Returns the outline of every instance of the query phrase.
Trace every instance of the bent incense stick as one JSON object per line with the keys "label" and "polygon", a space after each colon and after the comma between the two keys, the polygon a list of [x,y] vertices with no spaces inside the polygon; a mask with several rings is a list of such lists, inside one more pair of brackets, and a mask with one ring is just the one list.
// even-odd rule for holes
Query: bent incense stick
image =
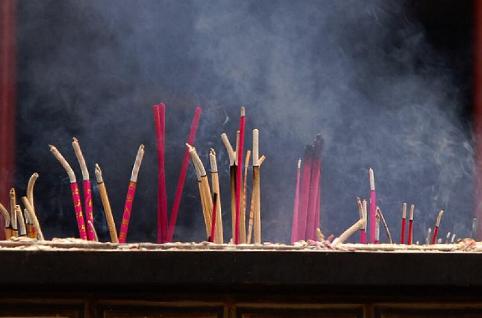
{"label": "bent incense stick", "polygon": [[408,235],[408,239],[407,244],[410,245],[412,244],[413,236],[413,228],[414,216],[415,206],[413,203],[410,208],[409,223]]}
{"label": "bent incense stick", "polygon": [[247,174],[251,152],[249,149],[246,154],[244,169],[243,179],[242,190],[241,213],[240,218],[240,243],[245,244],[246,242],[246,207],[247,185]]}
{"label": "bent incense stick", "polygon": [[216,200],[212,203],[216,202],[216,234],[214,240],[215,243],[222,244],[224,241],[223,233],[222,212],[221,199],[219,183],[219,178],[217,164],[216,156],[216,152],[211,147],[209,156],[210,160],[211,174],[211,181],[213,193],[216,193]]}
{"label": "bent incense stick", "polygon": [[10,215],[10,214],[3,204],[0,203],[0,212],[2,215],[4,219],[4,225],[5,239],[10,239],[11,235]]}
{"label": "bent incense stick", "polygon": [[215,235],[216,237],[216,232],[217,212],[216,210],[217,206],[217,193],[215,192],[214,191],[212,199],[213,205],[211,216],[211,221],[212,219],[210,233],[208,240],[210,242],[216,242]]}
{"label": "bent incense stick", "polygon": [[444,211],[443,209],[439,211],[434,228],[432,239],[431,243],[434,244],[437,240],[438,233],[441,220],[442,217],[444,213]]}
{"label": "bent incense stick", "polygon": [[[174,199],[168,224],[167,241],[169,242],[173,240],[178,214],[182,196],[190,160],[190,154],[187,148],[184,153],[183,159],[179,176]],[[196,134],[199,124],[200,117],[202,110],[201,106],[197,106],[194,111],[194,115],[187,140],[187,144],[195,145]]]}
{"label": "bent incense stick", "polygon": [[225,132],[221,136],[222,141],[225,147],[228,154],[230,165],[230,198],[232,233],[232,241],[234,242],[235,233],[236,211],[236,205],[235,201],[236,191],[236,173],[237,169],[236,162],[236,154]]}
{"label": "bent incense stick", "polygon": [[[85,226],[80,197],[79,189],[74,172],[69,164],[55,146],[49,145],[51,152],[54,156],[60,163],[66,172],[69,178],[75,215],[76,217],[80,239],[87,240],[86,228]],[[34,209],[33,205],[31,209]],[[32,211],[35,213],[35,210]]]}
{"label": "bent incense stick", "polygon": [[97,184],[104,211],[110,237],[112,243],[117,243],[119,242],[116,228],[108,195],[105,183],[103,179],[101,167],[96,163],[95,166],[95,172]]}
{"label": "bent incense stick", "polygon": [[405,237],[406,219],[407,205],[408,204],[404,203],[402,205],[402,212],[401,229],[400,240],[400,244],[405,244]]}
{"label": "bent incense stick", "polygon": [[27,234],[26,226],[25,222],[20,205],[16,205],[16,211],[15,209],[17,220],[18,220],[19,236],[26,236]]}
{"label": "bent incense stick", "polygon": [[376,196],[375,183],[374,172],[372,168],[369,168],[369,175],[370,195],[370,199],[369,203],[370,207],[369,216],[370,241],[372,243],[374,243],[375,239],[376,217]]}
{"label": "bent incense stick", "polygon": [[[93,216],[92,193],[91,186],[90,177],[86,163],[79,143],[77,138],[73,137],[72,144],[73,149],[80,166],[82,175],[83,185],[84,206],[85,212],[86,221],[94,222]],[[88,240],[94,240],[94,233],[91,228],[92,227],[87,227],[87,236]]]}
{"label": "bent incense stick", "polygon": [[95,228],[92,222],[90,221],[91,220],[87,221],[88,228],[89,226],[94,235],[94,239],[91,241],[95,241],[97,242],[99,241],[98,238]]}
{"label": "bent incense stick", "polygon": [[144,154],[144,145],[140,144],[132,171],[127,193],[123,212],[123,216],[120,229],[120,233],[118,238],[120,243],[125,243],[127,236],[129,223],[131,215],[133,202],[135,197],[135,193],[137,184],[138,176]]}
{"label": "bent incense stick", "polygon": [[359,230],[364,227],[365,220],[364,219],[360,219],[341,234],[339,237],[335,238],[331,244],[334,248],[335,247],[339,244],[343,243],[350,237]]}
{"label": "bent incense stick", "polygon": [[35,208],[34,199],[34,187],[39,176],[39,174],[37,173],[33,173],[31,177],[30,177],[27,185],[27,189],[26,193],[29,200],[33,208]]}
{"label": "bent incense stick", "polygon": [[[237,162],[236,179],[236,207],[235,230],[235,238],[234,243],[239,245],[240,241],[240,224],[241,202],[242,178],[243,158],[245,127],[246,123],[245,108],[241,107],[240,115],[239,134],[239,143],[236,149]],[[255,237],[256,235],[256,229],[255,231]]]}
{"label": "bent incense stick", "polygon": [[44,240],[44,236],[37,217],[35,212],[29,200],[25,195],[23,198],[22,196],[22,201],[29,214],[29,219],[32,221],[35,228],[36,234],[36,238],[39,240]]}
{"label": "bent incense stick", "polygon": [[157,150],[158,160],[158,195],[157,218],[157,242],[162,243],[166,241],[167,237],[167,196],[165,178],[165,104],[161,103],[158,105],[153,105],[153,112],[155,124],[155,130]]}
{"label": "bent incense stick", "polygon": [[297,236],[298,232],[299,205],[300,187],[301,164],[301,159],[298,159],[297,165],[296,176],[296,181],[294,198],[293,217],[291,232],[291,242],[292,244],[299,240]]}
{"label": "bent incense stick", "polygon": [[393,244],[393,240],[387,223],[383,213],[381,209],[377,206],[377,215],[381,216],[380,217],[381,223],[382,223],[387,236],[390,244]]}

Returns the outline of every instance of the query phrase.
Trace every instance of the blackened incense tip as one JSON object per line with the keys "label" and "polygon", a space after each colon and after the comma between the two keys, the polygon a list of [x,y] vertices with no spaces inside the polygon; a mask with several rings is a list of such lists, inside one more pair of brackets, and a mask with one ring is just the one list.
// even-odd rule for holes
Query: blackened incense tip
{"label": "blackened incense tip", "polygon": [[75,137],[73,137],[72,140],[73,143],[78,143],[78,139]]}

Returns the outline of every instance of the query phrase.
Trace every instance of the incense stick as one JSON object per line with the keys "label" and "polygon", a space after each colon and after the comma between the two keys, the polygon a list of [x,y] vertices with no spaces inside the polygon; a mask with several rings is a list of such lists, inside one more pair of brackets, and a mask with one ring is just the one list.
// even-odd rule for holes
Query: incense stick
{"label": "incense stick", "polygon": [[401,229],[400,240],[400,244],[405,244],[405,236],[406,220],[407,204],[404,202],[402,205],[402,214]]}
{"label": "incense stick", "polygon": [[35,211],[30,203],[29,199],[25,196],[23,198],[22,196],[22,201],[29,214],[29,219],[33,222],[36,232],[36,238],[39,240],[43,241],[44,239],[43,233],[41,228],[37,217]]}
{"label": "incense stick", "polygon": [[10,215],[8,211],[4,206],[4,205],[0,203],[0,212],[2,215],[4,219],[4,225],[5,239],[10,239],[11,235],[10,216]]}
{"label": "incense stick", "polygon": [[16,205],[16,209],[15,211],[18,222],[19,228],[19,236],[26,236],[27,233],[25,221],[22,213],[20,205]]}
{"label": "incense stick", "polygon": [[110,238],[112,243],[117,243],[119,242],[116,228],[108,195],[105,183],[103,179],[101,167],[96,163],[95,166],[95,172],[97,184],[100,196],[102,203],[105,216],[109,232]]}
{"label": "incense stick", "polygon": [[379,244],[380,242],[380,216],[377,212],[376,218],[375,235],[375,240],[374,244]]}
{"label": "incense stick", "polygon": [[299,207],[300,186],[301,166],[301,159],[298,159],[297,165],[296,176],[296,181],[294,198],[293,217],[291,232],[291,243],[294,244],[297,240],[298,242],[298,229]]}
{"label": "incense stick", "polygon": [[438,233],[441,220],[442,217],[444,213],[444,209],[440,210],[437,216],[437,217],[433,233],[432,240],[432,244],[436,244],[435,243],[437,240]]}
{"label": "incense stick", "polygon": [[316,203],[318,196],[320,180],[321,169],[321,154],[322,142],[321,135],[316,135],[313,145],[313,162],[311,168],[311,173],[309,191],[309,195],[307,215],[307,223],[305,233],[305,238],[308,240],[316,240]]}
{"label": "incense stick", "polygon": [[35,209],[34,200],[34,187],[39,176],[39,174],[35,172],[36,173],[33,173],[29,179],[27,186],[26,194],[30,201],[33,208],[34,207]]}
{"label": "incense stick", "polygon": [[[190,156],[188,149],[185,149],[184,155],[177,185],[174,199],[172,207],[168,225],[167,242],[171,242],[173,239],[178,214],[182,196],[185,182],[187,174],[187,170],[189,166]],[[191,126],[187,140],[187,144],[195,145],[195,140],[197,131],[199,124],[200,117],[202,110],[201,106],[197,106],[194,112],[194,116],[192,121]]]}
{"label": "incense stick", "polygon": [[249,149],[246,154],[244,169],[243,179],[242,192],[241,211],[240,218],[240,243],[245,244],[246,242],[246,207],[247,185],[247,174],[251,152]]}
{"label": "incense stick", "polygon": [[[242,177],[244,141],[246,120],[245,112],[245,108],[241,106],[240,117],[240,124],[239,132],[240,130],[239,139],[239,143],[236,149],[237,160],[236,181],[236,208],[235,231],[235,237],[234,244],[240,244],[240,239],[241,203]],[[256,229],[255,231],[255,237],[256,235]]]}
{"label": "incense stick", "polygon": [[211,181],[213,192],[217,194],[215,199],[217,200],[212,203],[216,202],[216,235],[214,241],[215,243],[222,244],[224,241],[223,232],[222,211],[220,190],[218,173],[216,156],[216,152],[211,147],[209,156],[210,160],[211,174]]}
{"label": "incense stick", "polygon": [[12,231],[12,236],[17,238],[18,234],[18,227],[16,213],[16,207],[17,203],[16,198],[16,192],[14,188],[11,188],[9,193],[10,203],[10,219]]}
{"label": "incense stick", "polygon": [[127,193],[123,212],[123,216],[120,229],[120,233],[118,238],[120,243],[125,243],[127,238],[128,228],[132,210],[133,201],[134,201],[137,184],[138,176],[144,154],[144,145],[141,144],[138,149],[134,165],[132,171]]}
{"label": "incense stick", "polygon": [[369,216],[370,236],[370,243],[374,243],[375,239],[376,213],[376,198],[375,181],[374,172],[372,168],[369,168],[368,172],[369,172],[370,197],[370,202],[369,200],[370,208]]}
{"label": "incense stick", "polygon": [[[361,199],[358,196],[357,199],[357,206],[359,214],[360,219],[366,219],[365,211],[364,210]],[[365,227],[360,229],[360,243],[362,244],[366,244],[366,224],[365,222]]]}
{"label": "incense stick", "polygon": [[[93,225],[93,214],[92,197],[92,193],[89,172],[79,143],[77,139],[73,136],[72,145],[73,149],[80,166],[82,175],[83,183],[84,206],[85,212],[86,221],[91,221]],[[87,236],[88,240],[95,240],[94,233],[90,227],[87,227]]]}
{"label": "incense stick", "polygon": [[[62,166],[66,172],[69,178],[73,204],[78,227],[79,234],[81,239],[87,240],[87,236],[86,231],[82,209],[80,197],[79,189],[74,172],[69,164],[55,146],[49,145],[51,153],[52,153]],[[36,214],[33,206],[31,205],[33,213]],[[39,229],[36,230],[39,231]]]}
{"label": "incense stick", "polygon": [[[23,213],[26,225],[27,231],[27,236],[30,238],[35,238],[37,237],[37,233],[34,224],[33,226],[33,221],[30,220],[28,209],[24,208],[24,212]],[[29,201],[31,200],[28,197]]]}
{"label": "incense stick", "polygon": [[427,232],[426,241],[425,239],[425,244],[427,244],[427,246],[430,242],[431,232],[431,228],[428,228]]}
{"label": "incense stick", "polygon": [[234,241],[235,233],[236,211],[235,197],[236,195],[236,173],[237,169],[236,162],[236,155],[228,138],[225,132],[221,136],[222,141],[225,147],[228,154],[230,165],[230,204],[231,210],[232,238],[233,243]]}
{"label": "incense stick", "polygon": [[215,192],[214,191],[212,199],[213,205],[211,216],[211,227],[210,234],[208,240],[210,242],[216,242],[216,238],[215,240],[216,235],[216,231],[217,215],[217,210],[216,212],[217,204],[217,193]]}
{"label": "incense stick", "polygon": [[311,173],[313,158],[313,147],[310,145],[305,147],[305,149],[302,164],[300,192],[299,214],[298,225],[298,231],[297,240],[306,240],[306,235],[307,219],[309,200],[309,192],[311,181]]}
{"label": "incense stick", "polygon": [[344,242],[351,236],[359,230],[364,227],[365,220],[363,219],[359,219],[359,220],[346,230],[338,237],[334,239],[332,243],[331,242],[332,247],[336,247],[337,245],[342,243]]}
{"label": "incense stick", "polygon": [[165,104],[161,103],[158,105],[154,105],[153,108],[155,127],[156,140],[158,160],[158,195],[157,218],[157,242],[162,243],[166,241],[167,237],[167,196],[165,178]]}
{"label": "incense stick", "polygon": [[94,241],[98,242],[99,240],[94,226],[92,222],[89,220],[88,222],[87,220],[87,225],[90,230],[92,231],[94,238],[92,241]]}
{"label": "incense stick", "polygon": [[377,206],[377,213],[380,217],[380,219],[383,225],[390,244],[393,244],[393,240],[387,223],[383,213],[381,209]]}
{"label": "incense stick", "polygon": [[324,240],[324,236],[320,229],[321,228],[317,228],[316,232],[318,241],[323,242]]}
{"label": "incense stick", "polygon": [[254,203],[254,218],[253,222],[254,230],[254,244],[261,244],[262,240],[261,214],[261,177],[260,172],[261,164],[264,162],[263,155],[260,159],[259,154],[259,129],[253,129],[253,183]]}
{"label": "incense stick", "polygon": [[412,244],[413,236],[413,228],[414,216],[415,206],[413,203],[410,208],[409,223],[408,235],[408,239],[407,244],[410,245]]}

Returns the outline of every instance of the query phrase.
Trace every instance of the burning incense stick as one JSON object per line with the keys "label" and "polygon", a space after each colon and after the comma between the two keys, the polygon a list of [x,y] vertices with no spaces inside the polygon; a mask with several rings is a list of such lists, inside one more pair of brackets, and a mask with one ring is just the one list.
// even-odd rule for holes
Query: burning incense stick
{"label": "burning incense stick", "polygon": [[12,233],[11,233],[13,237],[17,237],[18,235],[18,227],[16,213],[16,207],[17,203],[16,198],[16,193],[14,188],[11,188],[9,193],[10,203],[10,219],[11,223]]}
{"label": "burning incense stick", "polygon": [[33,208],[34,207],[35,209],[34,200],[34,187],[39,175],[38,173],[33,173],[28,182],[26,194],[30,201]]}
{"label": "burning incense stick", "polygon": [[292,226],[291,231],[291,242],[292,244],[299,240],[297,236],[298,232],[299,205],[300,187],[301,165],[301,159],[298,159],[297,165],[295,193],[294,197],[293,218]]}
{"label": "burning incense stick", "polygon": [[208,240],[210,242],[215,242],[216,231],[217,213],[216,209],[217,207],[217,193],[215,192],[214,191],[212,199],[213,205],[211,216],[211,225],[210,234]]}
{"label": "burning incense stick", "polygon": [[432,244],[436,244],[435,243],[437,240],[438,233],[441,220],[442,217],[444,213],[444,211],[443,209],[439,211],[436,221],[433,233],[432,240]]}
{"label": "burning incense stick", "polygon": [[206,235],[208,238],[210,234],[211,222],[211,213],[213,204],[209,184],[207,177],[206,171],[202,162],[197,153],[195,148],[188,144],[186,144],[187,147],[191,156],[191,160],[195,168],[199,181],[200,191],[200,195],[203,206],[203,212],[205,223],[206,231]]}
{"label": "burning incense stick", "polygon": [[407,244],[410,245],[412,244],[413,236],[413,225],[414,217],[415,205],[413,204],[411,204],[410,209],[409,221],[408,238]]}
{"label": "burning incense stick", "polygon": [[393,244],[393,240],[387,223],[384,217],[384,215],[381,209],[377,206],[377,215],[379,215],[382,223],[383,225],[390,244]]}
{"label": "burning incense stick", "polygon": [[99,240],[94,226],[92,222],[90,220],[88,221],[87,222],[88,229],[89,227],[93,233],[94,237],[95,238],[91,241],[95,241],[98,242]]}
{"label": "burning incense stick", "polygon": [[115,223],[113,216],[107,191],[103,178],[102,173],[100,166],[96,162],[95,167],[95,172],[97,184],[100,196],[102,203],[105,216],[110,236],[111,242],[115,243],[119,242],[116,228]]}
{"label": "burning incense stick", "polygon": [[27,234],[26,226],[25,222],[20,205],[16,205],[16,216],[18,220],[19,228],[19,236],[26,236]]}
{"label": "burning incense stick", "polygon": [[166,241],[167,237],[167,198],[165,178],[165,104],[161,103],[158,105],[154,105],[153,108],[155,127],[158,161],[158,195],[157,218],[157,242],[162,243]]}
{"label": "burning incense stick", "polygon": [[214,240],[215,243],[222,244],[224,241],[223,233],[222,212],[221,199],[219,183],[219,179],[217,165],[216,155],[215,151],[211,147],[209,156],[210,160],[211,174],[211,181],[213,193],[216,193],[216,200],[212,203],[216,202],[216,234]]}
{"label": "burning incense stick", "polygon": [[[49,145],[51,152],[54,156],[60,163],[68,175],[70,182],[70,186],[72,194],[72,198],[78,227],[79,233],[81,239],[87,240],[87,236],[86,231],[82,209],[80,197],[79,189],[74,172],[69,164],[55,146]],[[34,206],[31,206],[33,213],[35,214]],[[39,231],[38,227],[36,231]]]}
{"label": "burning incense stick", "polygon": [[[360,218],[361,219],[366,219],[365,211],[364,210],[361,199],[358,196],[357,199],[357,206]],[[360,243],[362,244],[366,244],[366,224],[365,222],[365,227],[360,229]]]}
{"label": "burning incense stick", "polygon": [[5,224],[4,222],[5,239],[10,239],[11,235],[11,234],[10,215],[8,211],[4,206],[4,205],[0,203],[0,212],[2,215],[4,219]]}
{"label": "burning incense stick", "polygon": [[226,149],[228,154],[230,165],[230,196],[232,223],[232,239],[234,242],[235,233],[236,211],[235,197],[236,191],[236,173],[237,169],[236,164],[236,154],[232,147],[226,134],[224,133],[220,136]]}
{"label": "burning incense stick", "polygon": [[376,213],[376,196],[375,183],[374,172],[372,168],[369,168],[369,173],[370,195],[370,212],[369,216],[370,234],[370,242],[373,243],[375,239]]}
{"label": "burning incense stick", "polygon": [[[189,166],[190,156],[188,149],[186,149],[184,155],[177,185],[168,225],[167,241],[171,242],[173,239],[178,214],[182,196],[187,173],[187,170]],[[194,116],[191,125],[190,131],[187,139],[187,143],[195,146],[195,140],[197,131],[199,124],[200,117],[202,109],[199,105],[195,109]],[[222,232],[222,226],[221,229]]]}
{"label": "burning incense stick", "polygon": [[241,209],[240,220],[240,243],[244,244],[245,242],[246,244],[246,207],[247,185],[247,174],[251,152],[249,149],[246,154],[244,170],[243,178],[242,193]]}
{"label": "burning incense stick", "polygon": [[[84,206],[85,210],[85,216],[87,221],[91,221],[93,225],[93,216],[92,193],[89,172],[79,143],[77,139],[73,136],[72,144],[75,154],[80,166],[82,175],[83,183]],[[94,240],[94,233],[89,226],[87,228],[87,236],[88,240]]]}
{"label": "burning incense stick", "polygon": [[405,244],[405,237],[406,219],[407,205],[408,204],[404,203],[402,205],[402,214],[401,229],[400,240],[400,244]]}
{"label": "burning incense stick", "polygon": [[359,230],[364,227],[365,220],[363,219],[359,219],[358,221],[349,228],[343,232],[340,236],[334,239],[332,243],[331,243],[333,247],[335,247],[339,244],[340,244],[344,242],[355,233]]}
{"label": "burning incense stick", "polygon": [[[236,208],[235,231],[235,238],[234,243],[239,245],[240,241],[241,204],[242,177],[244,141],[246,120],[245,113],[245,108],[241,106],[240,123],[240,128],[239,143],[236,149],[237,160],[236,181]],[[255,237],[256,235],[256,229],[255,231]]]}
{"label": "burning incense stick", "polygon": [[44,238],[39,222],[34,209],[33,208],[29,200],[25,195],[23,198],[22,196],[22,201],[29,214],[29,219],[33,222],[36,232],[36,238],[40,240],[44,240]]}
{"label": "burning incense stick", "polygon": [[120,229],[119,239],[119,243],[125,243],[127,236],[129,223],[137,184],[138,176],[144,154],[144,145],[141,144],[138,149],[134,165],[132,171],[127,193],[123,212],[123,216]]}

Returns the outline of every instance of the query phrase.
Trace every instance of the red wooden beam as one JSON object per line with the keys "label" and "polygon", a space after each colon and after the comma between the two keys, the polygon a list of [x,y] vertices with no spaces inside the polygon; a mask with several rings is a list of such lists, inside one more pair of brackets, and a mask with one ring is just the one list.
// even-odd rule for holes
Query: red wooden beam
{"label": "red wooden beam", "polygon": [[[16,33],[15,29],[16,0],[1,0],[0,3],[0,202],[8,205],[8,192],[13,183],[15,164],[15,115],[16,93]],[[4,239],[4,231],[0,230],[0,239]],[[0,215],[0,228],[3,228],[4,223]]]}

